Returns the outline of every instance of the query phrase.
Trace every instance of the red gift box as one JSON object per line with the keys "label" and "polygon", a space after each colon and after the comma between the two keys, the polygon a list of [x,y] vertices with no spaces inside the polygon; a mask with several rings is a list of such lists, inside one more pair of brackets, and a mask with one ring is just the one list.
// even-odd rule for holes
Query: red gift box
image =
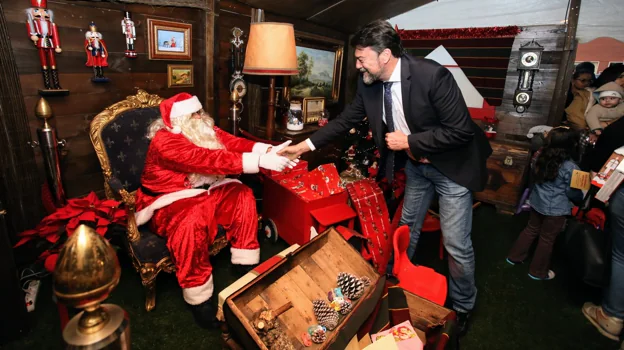
{"label": "red gift box", "polygon": [[297,191],[296,192],[298,196],[307,202],[318,199],[322,198],[321,195],[314,191],[313,191],[309,188],[304,188],[303,190]]}
{"label": "red gift box", "polygon": [[335,165],[333,163],[330,163],[319,166],[308,174],[308,180],[307,182],[312,190],[316,192],[322,197],[327,197],[331,195],[343,192],[344,190],[341,184],[341,180]]}
{"label": "red gift box", "polygon": [[284,179],[291,178],[296,175],[300,174],[304,174],[308,172],[308,162],[301,159],[293,169],[287,168],[280,172],[272,170],[269,171],[269,175],[274,179],[279,180]]}

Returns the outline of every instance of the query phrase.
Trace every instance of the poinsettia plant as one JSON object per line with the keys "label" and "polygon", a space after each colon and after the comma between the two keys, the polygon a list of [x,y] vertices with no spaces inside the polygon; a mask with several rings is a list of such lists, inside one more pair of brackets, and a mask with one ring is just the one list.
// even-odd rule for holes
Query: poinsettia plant
{"label": "poinsettia plant", "polygon": [[15,248],[25,244],[30,241],[37,238],[46,240],[52,245],[38,257],[45,261],[44,266],[51,272],[54,268],[59,252],[67,238],[72,235],[75,229],[81,224],[87,224],[93,227],[98,234],[105,236],[110,224],[126,225],[127,214],[125,208],[120,208],[122,202],[106,199],[100,200],[94,192],[92,192],[86,196],[81,198],[69,199],[67,205],[58,209],[53,213],[44,218],[34,229],[28,230],[17,235],[21,239],[15,244]]}

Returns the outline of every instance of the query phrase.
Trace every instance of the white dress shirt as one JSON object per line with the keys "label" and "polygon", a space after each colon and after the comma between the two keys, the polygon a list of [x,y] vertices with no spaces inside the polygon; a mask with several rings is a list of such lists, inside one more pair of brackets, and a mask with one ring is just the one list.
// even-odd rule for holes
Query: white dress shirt
{"label": "white dress shirt", "polygon": [[[392,112],[395,130],[400,130],[406,135],[410,135],[411,133],[406,121],[402,103],[401,80],[401,58],[398,58],[396,65],[390,78],[387,82],[393,82],[391,89],[392,97]],[[385,124],[386,118],[385,107],[383,99],[384,95],[382,90],[381,98],[382,110],[382,118]],[[305,141],[311,150],[312,151],[317,149],[308,137]]]}

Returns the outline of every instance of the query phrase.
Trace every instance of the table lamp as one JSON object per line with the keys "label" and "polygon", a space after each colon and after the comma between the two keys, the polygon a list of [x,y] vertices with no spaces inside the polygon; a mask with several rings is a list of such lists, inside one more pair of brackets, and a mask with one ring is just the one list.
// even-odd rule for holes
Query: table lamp
{"label": "table lamp", "polygon": [[251,75],[270,75],[269,92],[268,113],[266,127],[266,136],[270,141],[273,137],[274,125],[275,101],[275,76],[280,75],[298,75],[298,70],[297,57],[295,41],[294,28],[292,24],[287,23],[265,22],[259,22],[250,24],[250,30],[248,42],[245,55],[245,59],[243,73]]}

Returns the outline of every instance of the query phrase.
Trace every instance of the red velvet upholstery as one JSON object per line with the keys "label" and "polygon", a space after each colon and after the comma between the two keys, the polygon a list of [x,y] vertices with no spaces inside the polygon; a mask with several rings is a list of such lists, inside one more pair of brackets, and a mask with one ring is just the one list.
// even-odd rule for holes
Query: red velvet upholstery
{"label": "red velvet upholstery", "polygon": [[407,249],[409,245],[410,236],[409,227],[405,225],[398,228],[394,233],[394,264],[393,273],[399,281],[398,286],[406,290],[440,305],[444,305],[447,294],[447,281],[445,276],[437,273],[432,269],[424,266],[417,265],[413,265],[407,255]]}

